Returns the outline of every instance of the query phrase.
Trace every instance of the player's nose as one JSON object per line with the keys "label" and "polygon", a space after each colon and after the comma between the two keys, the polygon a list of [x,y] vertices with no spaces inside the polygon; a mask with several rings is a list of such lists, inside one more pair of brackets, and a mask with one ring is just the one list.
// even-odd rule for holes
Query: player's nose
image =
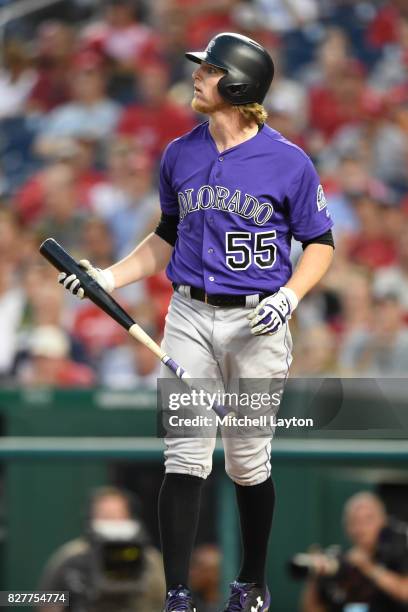
{"label": "player's nose", "polygon": [[193,81],[197,79],[200,74],[200,70],[201,66],[199,64],[196,69],[193,71],[192,75]]}

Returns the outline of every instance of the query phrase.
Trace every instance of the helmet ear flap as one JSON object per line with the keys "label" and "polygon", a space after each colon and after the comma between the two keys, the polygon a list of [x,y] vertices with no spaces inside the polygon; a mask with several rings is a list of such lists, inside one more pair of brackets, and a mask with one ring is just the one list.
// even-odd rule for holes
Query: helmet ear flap
{"label": "helmet ear flap", "polygon": [[230,84],[226,86],[226,88],[231,96],[234,97],[240,97],[248,91],[248,85],[246,84]]}
{"label": "helmet ear flap", "polygon": [[231,77],[229,75],[225,75],[218,83],[218,89],[221,96],[232,104],[240,102],[243,96],[247,95],[250,85],[245,83],[234,83],[229,82]]}
{"label": "helmet ear flap", "polygon": [[226,74],[218,81],[217,88],[219,92],[219,93],[224,99],[228,99],[228,94],[226,97],[227,90],[228,80],[226,85],[225,81],[228,79],[228,74]]}

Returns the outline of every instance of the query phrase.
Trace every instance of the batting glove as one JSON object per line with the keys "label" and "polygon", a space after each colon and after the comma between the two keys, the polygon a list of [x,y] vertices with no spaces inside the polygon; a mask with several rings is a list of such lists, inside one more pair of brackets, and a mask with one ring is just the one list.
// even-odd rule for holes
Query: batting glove
{"label": "batting glove", "polygon": [[286,287],[282,287],[278,292],[262,300],[258,305],[248,316],[250,326],[252,334],[257,335],[272,335],[279,331],[291,317],[292,313],[298,305],[298,299],[294,291]]}
{"label": "batting glove", "polygon": [[[83,268],[94,280],[100,284],[103,289],[109,293],[112,293],[115,287],[115,283],[113,274],[109,269],[103,270],[95,267],[86,259],[78,261],[78,265]],[[80,281],[75,274],[68,275],[64,272],[61,272],[58,276],[58,282],[64,286],[69,291],[80,299],[84,299],[85,295],[84,290],[80,283]]]}

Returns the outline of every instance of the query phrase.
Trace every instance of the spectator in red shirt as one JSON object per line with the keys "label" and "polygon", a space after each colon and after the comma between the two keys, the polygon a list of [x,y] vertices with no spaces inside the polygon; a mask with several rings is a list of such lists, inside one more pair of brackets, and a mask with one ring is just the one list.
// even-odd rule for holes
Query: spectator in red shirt
{"label": "spectator in red shirt", "polygon": [[155,55],[157,46],[156,36],[152,29],[138,20],[137,9],[135,11],[135,3],[130,0],[108,0],[105,11],[103,20],[94,23],[84,29],[82,40],[83,45],[103,54],[115,62],[118,69],[124,71],[133,71],[136,65],[143,65],[143,62]]}
{"label": "spectator in red shirt", "polygon": [[139,79],[139,85],[142,103],[129,106],[123,112],[120,118],[117,130],[119,134],[137,140],[154,159],[158,159],[165,147],[170,141],[193,128],[195,123],[193,115],[191,111],[169,100],[167,94],[169,77],[167,68],[164,64],[153,62],[146,65]]}
{"label": "spectator in red shirt", "polygon": [[164,330],[165,319],[172,294],[172,286],[164,271],[145,279],[146,293],[149,299],[154,306],[155,311],[157,314],[158,324],[161,331]]}
{"label": "spectator in red shirt", "polygon": [[[85,348],[87,356],[92,364],[97,365],[107,349],[123,344],[126,340],[126,332],[110,317],[99,308],[91,302],[87,300],[85,304],[75,313],[74,319],[70,329],[72,334],[81,344]],[[125,304],[123,300],[120,300],[121,304],[125,309],[129,309],[129,305]]]}
{"label": "spectator in red shirt", "polygon": [[62,149],[59,157],[72,169],[78,190],[78,198],[81,205],[90,208],[90,191],[104,180],[104,172],[95,168],[95,159],[97,155],[97,150],[98,144],[94,139],[79,138],[71,142],[71,151],[67,148],[66,152]]}
{"label": "spectator in red shirt", "polygon": [[366,40],[367,38],[368,43],[375,47],[383,47],[383,46],[396,41],[398,37],[398,21],[402,13],[408,16],[408,6],[405,0],[392,0],[380,7],[374,18],[371,22],[367,31]]}
{"label": "spectator in red shirt", "polygon": [[[68,139],[61,141],[59,151],[55,151],[55,162],[64,165],[72,171],[78,192],[78,205],[86,209],[90,208],[90,194],[93,188],[104,180],[103,173],[94,169],[95,142],[84,139]],[[37,222],[44,213],[44,203],[47,168],[31,176],[15,195],[15,206],[21,221],[25,226]]]}
{"label": "spectator in red shirt", "polygon": [[384,233],[383,210],[380,202],[376,201],[370,194],[366,193],[356,198],[354,206],[358,218],[360,222],[360,231],[350,239],[348,253],[351,260],[372,270],[382,267],[391,265],[395,263],[397,259],[397,251],[395,243],[392,237]]}
{"label": "spectator in red shirt", "polygon": [[66,24],[54,21],[44,23],[39,30],[36,43],[37,67],[37,78],[26,106],[29,111],[45,113],[64,103],[68,102],[71,96],[67,72],[70,66],[73,48],[75,43],[74,34],[72,28]]}
{"label": "spectator in red shirt", "polygon": [[330,140],[340,127],[358,122],[363,116],[363,102],[365,90],[364,68],[357,60],[347,59],[341,69],[324,83],[311,89],[309,102],[310,108],[310,121],[311,127],[321,132],[326,141]]}
{"label": "spectator in red shirt", "polygon": [[196,0],[192,3],[191,0],[167,0],[163,3],[157,3],[156,11],[159,18],[165,21],[175,21],[181,24],[186,34],[188,47],[195,48],[199,48],[205,45],[210,38],[215,34],[224,31],[231,31],[237,28],[233,21],[233,10],[235,6],[239,4],[239,0]]}

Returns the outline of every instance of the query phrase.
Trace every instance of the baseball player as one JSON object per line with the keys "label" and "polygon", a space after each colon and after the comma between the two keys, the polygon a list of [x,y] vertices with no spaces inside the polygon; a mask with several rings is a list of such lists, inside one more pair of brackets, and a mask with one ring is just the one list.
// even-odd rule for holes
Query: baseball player
{"label": "baseball player", "polygon": [[[166,320],[163,349],[182,365],[188,361],[186,366],[193,377],[225,381],[243,378],[286,378],[291,361],[292,345],[288,322],[299,301],[325,275],[333,255],[332,223],[318,176],[308,155],[265,124],[266,114],[262,104],[273,78],[274,65],[267,51],[255,41],[235,33],[221,33],[211,40],[205,51],[187,53],[186,57],[197,64],[193,73],[194,93],[192,105],[195,110],[208,115],[208,120],[168,145],[162,157],[160,179],[161,220],[156,230],[122,260],[105,270],[96,269],[86,260],[80,263],[108,292],[166,269],[174,290]],[[270,460],[271,437],[232,437],[224,436],[225,469],[235,485],[242,537],[243,557],[239,574],[231,585],[231,594],[223,612],[267,612],[271,603],[265,576],[266,557],[275,499]],[[159,498],[159,521],[168,594],[164,606],[164,612],[192,612],[196,610],[188,584],[189,564],[197,527],[202,486],[211,471],[215,438],[165,438],[165,475]],[[59,280],[72,293],[82,298],[85,294],[77,277],[61,273]],[[292,237],[302,242],[304,251],[293,273],[289,257]]]}

